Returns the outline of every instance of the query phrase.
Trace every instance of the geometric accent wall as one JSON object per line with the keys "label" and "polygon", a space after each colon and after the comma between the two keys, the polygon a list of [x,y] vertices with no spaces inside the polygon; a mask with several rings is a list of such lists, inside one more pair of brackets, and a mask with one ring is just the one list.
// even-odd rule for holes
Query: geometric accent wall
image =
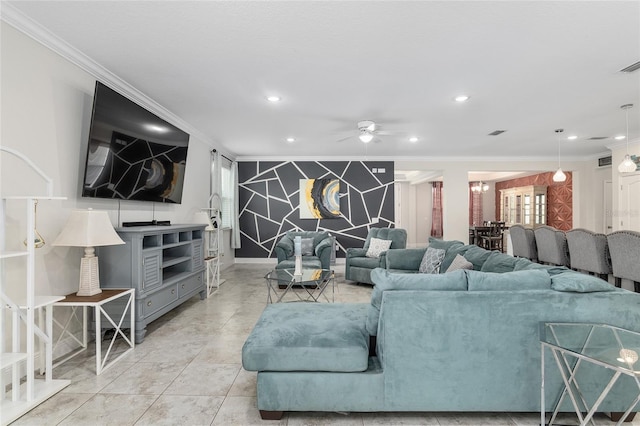
{"label": "geometric accent wall", "polygon": [[[327,231],[337,238],[338,257],[344,257],[347,247],[362,247],[370,227],[394,227],[394,163],[390,161],[238,161],[239,205],[239,223],[241,239],[241,248],[235,250],[235,257],[256,258],[275,257],[274,246],[286,232],[292,230]],[[315,179],[320,178],[338,179],[340,183],[339,195],[341,216],[337,218],[317,219],[300,219],[299,204],[300,179]],[[373,222],[376,217],[379,223]]]}
{"label": "geometric accent wall", "polygon": [[515,187],[534,185],[543,185],[547,186],[547,225],[548,225],[560,230],[567,231],[573,229],[572,218],[573,211],[572,204],[572,172],[565,172],[567,179],[563,182],[554,182],[552,179],[554,172],[548,172],[509,180],[501,182],[496,182],[495,188],[496,194],[496,215],[499,215],[500,209],[500,190]]}

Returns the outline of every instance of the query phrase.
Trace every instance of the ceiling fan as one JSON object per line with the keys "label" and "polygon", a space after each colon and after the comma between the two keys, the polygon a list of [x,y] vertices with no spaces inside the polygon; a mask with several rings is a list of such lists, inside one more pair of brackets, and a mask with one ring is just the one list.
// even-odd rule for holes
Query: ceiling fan
{"label": "ceiling fan", "polygon": [[[386,132],[380,131],[377,124],[373,121],[369,120],[364,120],[357,123],[357,127],[359,132],[358,137],[359,140],[364,143],[367,144],[373,141],[379,142],[378,136],[383,135],[387,135],[390,133]],[[337,141],[340,142],[344,141],[353,137],[354,136],[350,136]]]}

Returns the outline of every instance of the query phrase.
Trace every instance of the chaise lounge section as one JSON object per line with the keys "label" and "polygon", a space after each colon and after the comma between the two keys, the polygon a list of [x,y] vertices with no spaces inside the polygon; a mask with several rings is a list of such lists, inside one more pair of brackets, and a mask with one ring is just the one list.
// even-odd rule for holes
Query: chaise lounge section
{"label": "chaise lounge section", "polygon": [[[438,274],[399,273],[379,268],[370,273],[374,286],[369,304],[280,304],[267,306],[244,345],[242,356],[244,369],[257,372],[257,399],[262,418],[279,418],[284,411],[375,412],[416,411],[488,412],[492,411],[533,412],[540,410],[541,356],[538,327],[545,322],[572,322],[605,323],[640,332],[640,295],[612,286],[598,278],[559,267],[550,267],[456,242],[448,242],[447,256],[469,253],[475,270],[461,270]],[[638,386],[623,377],[600,407],[601,412],[624,412],[633,399]],[[604,369],[584,364],[580,369],[578,379],[587,398],[594,398],[611,375]],[[552,407],[560,393],[562,381],[549,354],[545,354],[546,407]],[[561,411],[573,411],[566,400]]]}

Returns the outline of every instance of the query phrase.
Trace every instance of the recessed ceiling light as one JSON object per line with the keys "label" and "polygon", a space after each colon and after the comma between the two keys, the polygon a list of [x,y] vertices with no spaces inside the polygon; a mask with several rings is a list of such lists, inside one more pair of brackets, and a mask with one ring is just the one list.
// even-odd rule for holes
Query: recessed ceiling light
{"label": "recessed ceiling light", "polygon": [[623,135],[617,135],[619,136],[615,136],[615,140],[621,140],[625,139],[625,136]]}
{"label": "recessed ceiling light", "polygon": [[414,143],[418,141],[418,138],[416,137],[410,137],[409,140],[410,142]]}
{"label": "recessed ceiling light", "polygon": [[567,139],[569,140],[573,140],[577,139],[577,136],[575,135],[570,135],[572,136],[568,136]]}
{"label": "recessed ceiling light", "polygon": [[267,99],[270,102],[278,102],[282,99],[278,96],[272,95],[273,96],[268,96]]}
{"label": "recessed ceiling light", "polygon": [[295,142],[295,138],[290,137],[285,140],[290,143],[291,143]]}
{"label": "recessed ceiling light", "polygon": [[464,102],[468,100],[469,98],[469,96],[465,95],[460,95],[458,96],[457,96],[453,99],[457,102]]}

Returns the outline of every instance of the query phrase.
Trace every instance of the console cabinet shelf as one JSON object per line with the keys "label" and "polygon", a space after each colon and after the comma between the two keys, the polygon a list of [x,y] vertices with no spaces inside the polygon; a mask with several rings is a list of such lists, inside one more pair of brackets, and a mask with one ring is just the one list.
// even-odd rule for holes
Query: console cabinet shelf
{"label": "console cabinet shelf", "polygon": [[100,260],[100,280],[102,288],[134,288],[136,301],[135,318],[135,343],[141,343],[144,339],[147,324],[163,315],[198,293],[203,300],[206,296],[206,291],[204,259],[204,225],[172,225],[174,226],[134,227],[117,228],[118,235],[125,241],[126,245],[100,247],[97,249]]}

